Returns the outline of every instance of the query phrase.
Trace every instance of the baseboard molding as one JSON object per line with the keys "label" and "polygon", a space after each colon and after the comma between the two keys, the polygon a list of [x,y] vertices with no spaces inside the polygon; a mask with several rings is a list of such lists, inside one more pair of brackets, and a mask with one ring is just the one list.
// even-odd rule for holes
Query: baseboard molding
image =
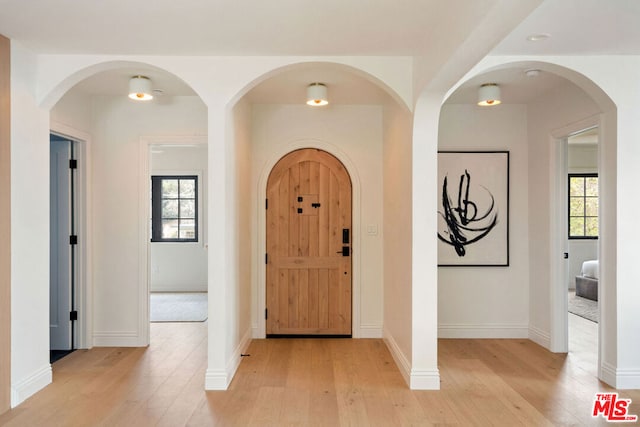
{"label": "baseboard molding", "polygon": [[600,372],[599,379],[601,380],[610,386],[616,388],[617,384],[617,380],[616,367],[606,362],[602,362],[600,368]]}
{"label": "baseboard molding", "polygon": [[356,338],[371,339],[379,339],[383,338],[383,329],[381,324],[361,324],[359,330],[359,334]]}
{"label": "baseboard molding", "polygon": [[147,345],[141,342],[141,338],[137,331],[130,331],[110,332],[105,331],[101,332],[94,332],[93,337],[93,343],[94,347],[143,347]]}
{"label": "baseboard molding", "polygon": [[395,340],[391,334],[385,329],[383,329],[383,339],[393,358],[401,374],[408,386],[412,385],[411,384],[411,365],[408,359],[397,344]]}
{"label": "baseboard molding", "polygon": [[39,391],[48,385],[52,383],[52,369],[50,364],[48,364],[30,376],[11,387],[11,407],[14,408]]}
{"label": "baseboard molding", "polygon": [[156,286],[149,291],[152,293],[158,292],[159,293],[208,293],[208,286],[205,284],[204,286],[200,286],[196,285],[192,286],[188,289],[180,289],[180,287],[176,285],[176,286],[167,285],[167,286]]}
{"label": "baseboard molding", "polygon": [[205,376],[205,390],[227,390],[241,362],[242,354],[245,353],[251,341],[253,333],[253,328],[248,328],[242,339],[241,339],[232,356],[228,362],[225,370],[207,369]]}
{"label": "baseboard molding", "polygon": [[440,324],[438,327],[438,338],[478,339],[489,338],[529,338],[529,329],[528,325],[509,324]]}
{"label": "baseboard molding", "polygon": [[616,373],[616,389],[640,389],[640,370],[622,369],[618,369]]}
{"label": "baseboard molding", "polygon": [[207,369],[205,376],[205,390],[214,391],[222,391],[227,390],[230,380],[228,377],[227,372],[223,370],[219,370]]}
{"label": "baseboard molding", "polygon": [[440,377],[439,372],[436,368],[436,370],[425,371],[413,370],[411,371],[410,382],[410,390],[440,390]]}
{"label": "baseboard molding", "polygon": [[605,362],[601,363],[601,374],[600,379],[604,382],[613,387],[620,390],[633,389],[640,389],[640,370],[634,369],[618,369],[612,365]]}
{"label": "baseboard molding", "polygon": [[538,328],[531,326],[529,328],[529,338],[530,340],[547,349],[551,349],[551,343],[550,334]]}

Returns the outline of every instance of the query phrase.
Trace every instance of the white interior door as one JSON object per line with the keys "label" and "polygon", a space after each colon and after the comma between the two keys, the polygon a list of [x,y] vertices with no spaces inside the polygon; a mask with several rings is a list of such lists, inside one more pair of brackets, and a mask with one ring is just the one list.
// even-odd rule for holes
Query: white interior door
{"label": "white interior door", "polygon": [[71,226],[71,208],[72,204],[71,191],[71,171],[69,161],[71,157],[71,141],[65,140],[56,140],[52,137],[50,156],[50,350],[72,350],[72,323],[70,319],[72,291],[72,248],[70,244]]}

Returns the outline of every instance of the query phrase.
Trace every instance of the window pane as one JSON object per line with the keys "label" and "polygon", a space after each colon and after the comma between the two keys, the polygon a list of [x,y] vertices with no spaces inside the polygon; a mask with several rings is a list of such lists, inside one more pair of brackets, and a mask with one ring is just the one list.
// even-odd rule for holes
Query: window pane
{"label": "window pane", "polygon": [[195,200],[180,200],[180,218],[195,218]]}
{"label": "window pane", "polygon": [[572,216],[584,216],[584,198],[580,197],[572,197],[570,198],[569,215]]}
{"label": "window pane", "polygon": [[599,235],[598,228],[598,218],[590,217],[585,219],[585,225],[586,231],[585,235],[591,237],[596,237]]}
{"label": "window pane", "polygon": [[598,215],[598,198],[592,197],[590,197],[585,199],[585,215],[591,217],[597,217]]}
{"label": "window pane", "polygon": [[580,196],[584,195],[584,178],[582,177],[570,177],[570,196]]}
{"label": "window pane", "polygon": [[162,179],[162,198],[178,198],[178,179]]}
{"label": "window pane", "polygon": [[571,217],[569,221],[569,235],[572,236],[584,236],[584,218],[580,217]]}
{"label": "window pane", "polygon": [[178,218],[179,214],[178,209],[178,200],[163,200],[162,205],[162,218]]}
{"label": "window pane", "polygon": [[162,239],[174,239],[178,238],[178,220],[162,220]]}
{"label": "window pane", "polygon": [[191,179],[184,179],[180,180],[180,198],[195,198],[195,180]]}
{"label": "window pane", "polygon": [[195,234],[195,220],[181,220],[180,223],[180,238],[183,239],[195,239],[196,235]]}
{"label": "window pane", "polygon": [[598,178],[596,177],[588,177],[585,181],[585,195],[588,196],[597,197],[598,195]]}

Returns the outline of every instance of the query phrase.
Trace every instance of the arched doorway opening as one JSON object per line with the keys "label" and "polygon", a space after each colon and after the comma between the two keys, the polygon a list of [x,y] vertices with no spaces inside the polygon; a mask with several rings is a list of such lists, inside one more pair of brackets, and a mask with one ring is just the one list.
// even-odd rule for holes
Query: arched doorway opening
{"label": "arched doorway opening", "polygon": [[[560,142],[569,136],[593,126],[599,126],[602,131],[598,149],[601,196],[601,229],[605,230],[598,240],[598,253],[602,270],[600,293],[609,294],[615,287],[615,275],[612,271],[615,261],[615,229],[606,225],[616,217],[615,161],[616,141],[615,130],[615,105],[601,89],[578,72],[554,64],[535,62],[505,63],[470,73],[471,77],[452,91],[442,110],[440,149],[455,144],[460,148],[509,148],[513,161],[522,162],[514,167],[510,179],[511,188],[518,189],[511,201],[511,235],[528,237],[524,240],[511,240],[513,265],[503,271],[440,271],[439,326],[441,336],[478,337],[516,337],[529,338],[554,352],[567,352],[567,262],[564,257],[567,245],[566,222],[568,216],[559,194],[566,193],[567,177]],[[477,305],[475,311],[460,311],[464,300],[448,298],[451,288],[456,287],[459,294],[465,294],[461,280],[472,276],[476,283],[487,283],[471,291],[477,302],[495,292],[502,304],[509,303],[509,308],[491,309],[491,302]],[[603,354],[612,341],[606,337],[615,323],[615,303],[608,299],[606,307],[601,308],[598,364],[592,369],[602,379]],[[489,108],[475,106],[478,88],[485,83],[497,83],[502,87],[503,104]],[[469,316],[464,320],[468,328],[457,329],[451,326],[460,325],[462,312]],[[517,277],[524,277],[528,283],[523,286]],[[604,198],[612,201],[607,207],[603,203]],[[456,128],[453,123],[465,123]]]}
{"label": "arched doorway opening", "polygon": [[[83,140],[86,150],[82,168],[87,171],[86,190],[88,195],[83,205],[88,226],[86,232],[78,236],[79,243],[87,249],[81,266],[86,272],[85,278],[77,283],[82,290],[83,305],[77,316],[83,321],[79,328],[84,333],[83,348],[95,346],[145,346],[149,344],[149,293],[154,290],[159,264],[172,271],[178,266],[155,262],[150,240],[150,175],[155,173],[152,146],[178,151],[206,143],[207,123],[207,107],[193,89],[176,76],[152,65],[132,62],[111,62],[96,65],[78,72],[61,83],[44,102],[53,104],[50,110],[52,128],[63,127],[65,135]],[[200,234],[183,245],[193,247],[202,254],[200,264],[191,268],[203,272],[205,278],[196,284],[206,291],[207,284],[206,227],[206,214],[200,214]],[[151,80],[155,98],[147,103],[127,99],[128,81],[136,75],[145,75]],[[185,173],[194,169],[184,163],[175,163],[171,166],[162,166],[162,174]],[[205,161],[205,166],[200,168],[200,197],[206,201],[206,156],[201,156]],[[191,135],[186,143],[180,134]],[[187,279],[176,282],[176,286],[183,286]],[[66,87],[65,92],[58,95],[59,87]],[[182,154],[170,156],[175,159],[186,157]],[[163,244],[164,249],[178,243]],[[182,256],[174,253],[174,261]],[[179,252],[186,247],[173,248]]]}

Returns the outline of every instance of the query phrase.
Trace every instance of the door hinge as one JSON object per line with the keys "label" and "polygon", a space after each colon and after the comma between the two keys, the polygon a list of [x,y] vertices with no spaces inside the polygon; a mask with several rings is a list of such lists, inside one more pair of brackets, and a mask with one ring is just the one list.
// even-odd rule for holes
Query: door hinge
{"label": "door hinge", "polygon": [[265,199],[265,209],[268,210],[268,199]]}
{"label": "door hinge", "polygon": [[70,321],[76,321],[78,318],[78,312],[74,310],[70,312]]}
{"label": "door hinge", "polygon": [[268,264],[268,253],[265,253],[265,264]]}
{"label": "door hinge", "polygon": [[77,169],[77,159],[70,159],[69,162],[69,168],[72,169]]}
{"label": "door hinge", "polygon": [[269,309],[265,308],[265,320],[268,319],[268,310]]}
{"label": "door hinge", "polygon": [[69,237],[70,245],[77,245],[78,243],[78,236],[76,235],[70,235]]}

